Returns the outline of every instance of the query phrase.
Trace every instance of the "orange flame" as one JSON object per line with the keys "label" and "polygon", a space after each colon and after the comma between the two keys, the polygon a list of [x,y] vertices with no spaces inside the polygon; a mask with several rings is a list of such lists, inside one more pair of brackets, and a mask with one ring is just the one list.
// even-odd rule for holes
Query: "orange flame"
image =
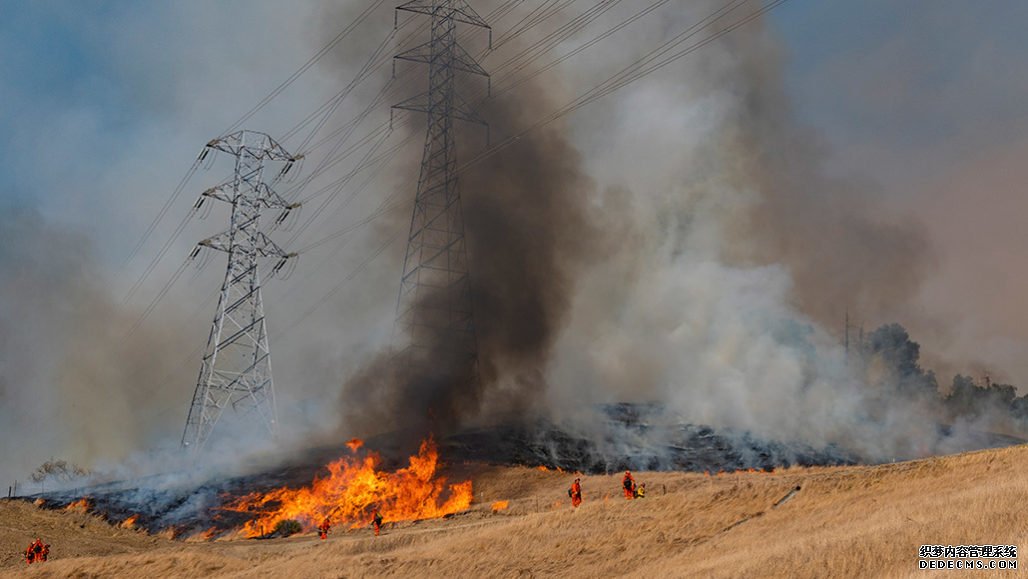
{"label": "orange flame", "polygon": [[542,472],[549,472],[549,469],[545,466],[540,465],[536,469]]}
{"label": "orange flame", "polygon": [[509,505],[509,501],[504,500],[502,501],[497,501],[492,504],[491,508],[494,513],[499,511],[506,510]]}
{"label": "orange flame", "polygon": [[362,440],[357,438],[354,438],[346,442],[346,446],[350,448],[351,452],[356,453],[364,444]]}
{"label": "orange flame", "polygon": [[89,497],[85,497],[71,503],[65,507],[65,511],[79,511],[84,513],[89,511],[92,506],[91,502]]}
{"label": "orange flame", "polygon": [[[436,518],[466,510],[473,499],[471,480],[447,486],[445,477],[437,476],[439,458],[435,441],[430,438],[421,443],[418,453],[410,457],[408,466],[393,473],[379,471],[380,457],[373,452],[364,457],[344,457],[328,464],[328,477],[315,479],[310,486],[297,489],[281,488],[263,494],[255,493],[240,498],[226,506],[228,510],[258,514],[257,518],[246,523],[240,531],[245,537],[261,536],[260,528],[272,530],[279,522],[292,519],[300,522],[305,531],[312,531],[323,519],[352,523],[353,528],[370,523],[372,511],[376,508],[386,521],[391,522]],[[439,502],[448,487],[449,495],[445,501]]]}
{"label": "orange flame", "polygon": [[134,529],[138,518],[138,514],[133,514],[122,522],[119,526],[125,529]]}

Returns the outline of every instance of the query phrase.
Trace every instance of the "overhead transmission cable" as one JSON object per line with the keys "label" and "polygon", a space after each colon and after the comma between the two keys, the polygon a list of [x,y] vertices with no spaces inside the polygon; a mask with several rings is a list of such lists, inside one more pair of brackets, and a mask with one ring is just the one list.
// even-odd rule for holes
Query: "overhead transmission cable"
{"label": "overhead transmission cable", "polygon": [[525,67],[523,65],[519,65],[506,75],[498,79],[498,84],[502,86],[497,90],[501,93],[519,86],[584,51],[619,31],[634,22],[671,1],[672,0],[658,0],[642,10],[634,14],[629,18],[608,29],[579,46],[538,69],[533,70],[530,74],[515,80],[506,86],[501,85],[503,81],[511,77]]}
{"label": "overhead transmission cable", "polygon": [[383,4],[385,0],[373,0],[371,4],[366,8],[347,26],[287,78],[234,123],[227,128],[222,134],[227,134],[237,129],[250,118],[280,94],[335,47],[339,43],[358,27],[365,19]]}
{"label": "overhead transmission cable", "polygon": [[[290,76],[221,134],[230,133],[264,107],[329,52],[374,12],[386,0],[374,0],[371,4],[354,20],[296,70]],[[198,169],[202,161],[198,159],[191,167],[162,207],[158,214],[148,227],[123,264],[123,268],[136,256],[178,198],[188,182]],[[122,302],[127,302],[136,292],[156,266],[156,262],[151,263],[125,296]],[[185,227],[184,221],[175,231],[171,240],[165,244],[159,254],[158,261]]]}
{"label": "overhead transmission cable", "polygon": [[774,0],[747,16],[712,35],[666,57],[669,51],[696,35],[706,26],[722,18],[748,0],[735,0],[719,10],[715,14],[705,18],[638,60],[627,66],[616,74],[581,95],[566,105],[516,134],[511,136],[489,149],[475,156],[457,169],[460,172],[503,150],[528,134],[565,116],[592,102],[609,94],[691,53],[786,2],[788,0]]}
{"label": "overhead transmission cable", "polygon": [[[581,29],[583,25],[593,20],[621,0],[603,0],[573,20],[567,25],[561,27],[546,36],[516,57],[509,59],[506,63],[515,63],[519,57],[529,54],[530,50],[544,45],[544,43],[555,44],[565,39],[576,31]],[[637,14],[605,33],[608,36],[628,23],[632,22],[670,0],[660,0],[655,4]],[[311,198],[316,197],[332,189],[340,181],[337,181],[310,195],[305,201]],[[529,58],[522,58],[518,65],[519,69],[541,57],[541,52]],[[363,169],[363,165],[341,178],[347,180],[356,172]],[[382,130],[384,126],[379,126],[366,136],[362,141],[374,134],[377,130]],[[493,94],[494,97],[507,90],[503,90]],[[600,40],[594,38],[590,45],[594,44]],[[395,152],[395,148],[389,152]]]}
{"label": "overhead transmission cable", "polygon": [[160,222],[185,188],[189,181],[199,168],[203,161],[198,158],[180,181],[172,193],[167,199],[157,215],[144,232],[142,236],[122,263],[122,268],[126,267],[138,253],[145,244]]}
{"label": "overhead transmission cable", "polygon": [[[502,34],[494,40],[493,45],[494,50],[498,49],[512,40],[521,35],[533,26],[551,16],[561,9],[569,5],[576,0],[562,0],[566,3],[560,5],[561,0],[546,0],[527,14],[510,28],[506,33]],[[553,9],[556,4],[557,9],[548,13],[547,11]]]}
{"label": "overhead transmission cable", "polygon": [[[366,168],[373,165],[379,164],[395,155],[401,147],[412,140],[415,135],[412,136],[380,156],[373,158],[369,155],[365,155],[364,160],[353,170],[323,189],[318,193],[305,200],[308,201],[319,194],[335,189],[337,191],[357,173]],[[530,17],[523,18],[516,26],[524,24],[517,32],[508,36],[508,40],[512,39],[517,36],[523,33],[533,26],[543,21],[547,17],[551,16],[558,11],[570,4],[570,2],[559,4],[551,2],[543,5],[544,8],[549,6],[550,11],[537,13],[534,18]],[[564,33],[570,28],[581,22],[586,18],[590,21],[607,9],[614,3],[615,3],[619,0],[605,0],[599,3],[582,15],[573,20],[570,27],[567,25],[563,26],[543,39],[543,41],[556,37]],[[358,142],[357,146],[352,147],[342,156],[320,170],[316,170],[314,173],[319,174],[340,160],[341,160],[356,150],[360,144],[362,145],[372,139],[377,134],[381,134],[381,131],[384,130],[384,125],[376,128]],[[503,16],[510,12],[512,8],[521,3],[521,0],[509,0],[505,4],[500,6],[494,13]],[[365,116],[362,111],[362,115],[360,115],[350,123],[344,126],[345,129],[347,127],[352,128],[358,125]],[[535,56],[527,59],[519,65],[523,68],[526,64],[539,58],[540,54],[536,54]],[[362,69],[363,74],[358,74],[357,78],[362,79],[367,77],[368,65],[365,65]],[[169,240],[158,256],[158,261],[166,253],[167,249],[170,245],[171,240]],[[385,89],[379,93],[379,98],[374,99],[373,104],[377,102],[380,98],[384,96]],[[182,223],[173,237],[177,237],[178,233],[184,228],[185,223]],[[299,127],[307,124],[312,117],[310,115],[305,121],[300,123]],[[164,297],[162,296],[167,293],[167,287],[161,289],[160,297]],[[343,236],[337,232],[334,234],[330,234],[330,237],[334,238]],[[382,44],[383,47],[393,35],[391,33]],[[329,101],[329,103],[338,102],[339,95],[333,99]],[[137,288],[137,286],[142,284],[137,283],[131,291],[130,296]],[[628,21],[634,21],[634,20],[641,16],[638,14]],[[536,47],[540,46],[542,41],[540,41],[532,46]],[[375,56],[379,51],[377,48],[371,60],[374,60]],[[155,265],[153,262],[147,271],[152,270]],[[376,150],[384,141],[380,141],[375,147]],[[322,242],[314,242],[314,246],[320,246]],[[348,94],[347,89],[345,89],[339,94]],[[355,195],[351,195],[346,201],[352,200]],[[310,225],[311,221],[308,222],[303,229]],[[158,299],[150,305],[156,305],[156,301],[159,301],[159,297]],[[314,146],[318,146],[325,143],[324,139],[320,144]],[[293,240],[299,237],[299,235],[294,235]],[[177,280],[178,276],[176,275],[172,281]],[[599,41],[595,38],[592,44]],[[287,80],[285,84],[292,82],[293,81]],[[527,52],[523,51],[521,55],[527,54]],[[353,83],[351,83],[350,90],[352,90]],[[575,29],[581,29],[580,25]],[[507,62],[511,62],[515,59],[511,59]],[[324,104],[321,108],[327,108]],[[597,12],[598,8],[603,10]],[[388,62],[388,59],[382,62]],[[379,165],[379,170],[381,169],[381,165]],[[344,36],[346,34],[339,33]],[[308,250],[312,248],[309,246]],[[620,26],[626,25],[625,23]],[[360,188],[363,189],[364,185]],[[341,37],[338,37],[341,41]],[[152,308],[149,308],[152,312]]]}
{"label": "overhead transmission cable", "polygon": [[[524,48],[519,52],[502,63],[491,67],[492,76],[498,75],[507,68],[519,62],[519,60],[525,61],[519,65],[523,67],[554,47],[581,30],[597,18],[617,5],[622,0],[601,0],[585,11],[560,26],[550,33]],[[525,59],[526,55],[537,55],[529,59]]]}

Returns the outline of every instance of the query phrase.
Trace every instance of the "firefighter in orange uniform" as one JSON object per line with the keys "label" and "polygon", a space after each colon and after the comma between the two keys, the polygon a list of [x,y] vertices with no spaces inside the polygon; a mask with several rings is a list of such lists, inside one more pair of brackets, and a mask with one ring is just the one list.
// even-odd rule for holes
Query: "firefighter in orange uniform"
{"label": "firefighter in orange uniform", "polygon": [[330,529],[331,525],[329,518],[326,517],[323,521],[318,527],[320,539],[325,540]]}
{"label": "firefighter in orange uniform", "polygon": [[635,483],[634,479],[631,474],[627,469],[623,478],[623,486],[625,497],[630,500],[634,498],[635,488]]}
{"label": "firefighter in orange uniform", "polygon": [[383,521],[383,519],[377,508],[373,512],[372,523],[374,528],[374,532],[375,536],[379,536],[380,531]]}
{"label": "firefighter in orange uniform", "polygon": [[569,496],[572,501],[572,506],[577,508],[582,502],[582,490],[579,478],[576,478],[571,486],[568,491]]}
{"label": "firefighter in orange uniform", "polygon": [[26,550],[25,556],[27,564],[37,563],[46,561],[49,553],[49,545],[43,543],[41,539],[37,537],[35,541],[30,544]]}

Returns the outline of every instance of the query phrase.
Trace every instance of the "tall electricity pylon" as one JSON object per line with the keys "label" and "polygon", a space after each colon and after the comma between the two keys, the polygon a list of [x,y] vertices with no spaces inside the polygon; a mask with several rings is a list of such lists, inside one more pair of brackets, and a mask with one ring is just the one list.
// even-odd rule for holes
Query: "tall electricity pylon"
{"label": "tall electricity pylon", "polygon": [[230,181],[204,191],[196,205],[197,210],[208,198],[229,203],[232,207],[229,230],[198,243],[192,254],[193,258],[204,247],[228,253],[228,265],[182,439],[183,446],[198,451],[207,443],[218,420],[229,406],[236,414],[257,420],[273,437],[276,427],[275,395],[272,378],[270,355],[262,298],[258,261],[265,258],[277,259],[272,272],[277,273],[294,254],[286,253],[259,229],[262,209],[282,209],[280,220],[297,205],[288,203],[262,180],[266,162],[285,162],[278,176],[284,175],[297,160],[265,133],[242,131],[210,141],[201,155],[202,161],[211,150],[228,153],[236,158],[234,176]]}
{"label": "tall electricity pylon", "polygon": [[487,72],[457,43],[456,28],[458,22],[489,29],[489,25],[463,0],[414,0],[398,6],[397,10],[431,16],[431,37],[429,41],[393,57],[396,59],[429,64],[428,91],[398,104],[392,108],[426,113],[428,125],[397,304],[397,327],[408,335],[411,347],[431,356],[443,353],[467,358],[473,368],[477,361],[477,342],[473,314],[463,218],[457,183],[454,119],[486,125],[455,90],[455,75],[458,71],[488,77]]}

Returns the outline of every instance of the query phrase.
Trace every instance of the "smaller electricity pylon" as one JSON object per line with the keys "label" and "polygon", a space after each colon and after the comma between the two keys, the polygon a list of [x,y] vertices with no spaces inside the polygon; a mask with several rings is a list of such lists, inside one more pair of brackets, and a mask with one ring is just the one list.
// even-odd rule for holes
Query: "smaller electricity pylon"
{"label": "smaller electricity pylon", "polygon": [[231,180],[205,191],[195,205],[198,210],[208,198],[231,204],[230,226],[227,231],[199,242],[192,254],[193,258],[204,248],[227,252],[228,264],[182,439],[182,445],[196,452],[205,446],[222,414],[230,407],[239,416],[259,422],[269,435],[274,436],[276,428],[275,396],[271,368],[271,358],[262,299],[258,262],[266,257],[276,261],[271,274],[278,273],[295,254],[287,253],[260,230],[261,211],[265,209],[281,209],[277,222],[281,222],[299,204],[290,204],[263,181],[266,162],[284,163],[276,178],[285,175],[299,158],[288,153],[267,134],[249,131],[241,131],[210,141],[199,158],[202,162],[212,150],[227,153],[235,157],[235,172]]}

